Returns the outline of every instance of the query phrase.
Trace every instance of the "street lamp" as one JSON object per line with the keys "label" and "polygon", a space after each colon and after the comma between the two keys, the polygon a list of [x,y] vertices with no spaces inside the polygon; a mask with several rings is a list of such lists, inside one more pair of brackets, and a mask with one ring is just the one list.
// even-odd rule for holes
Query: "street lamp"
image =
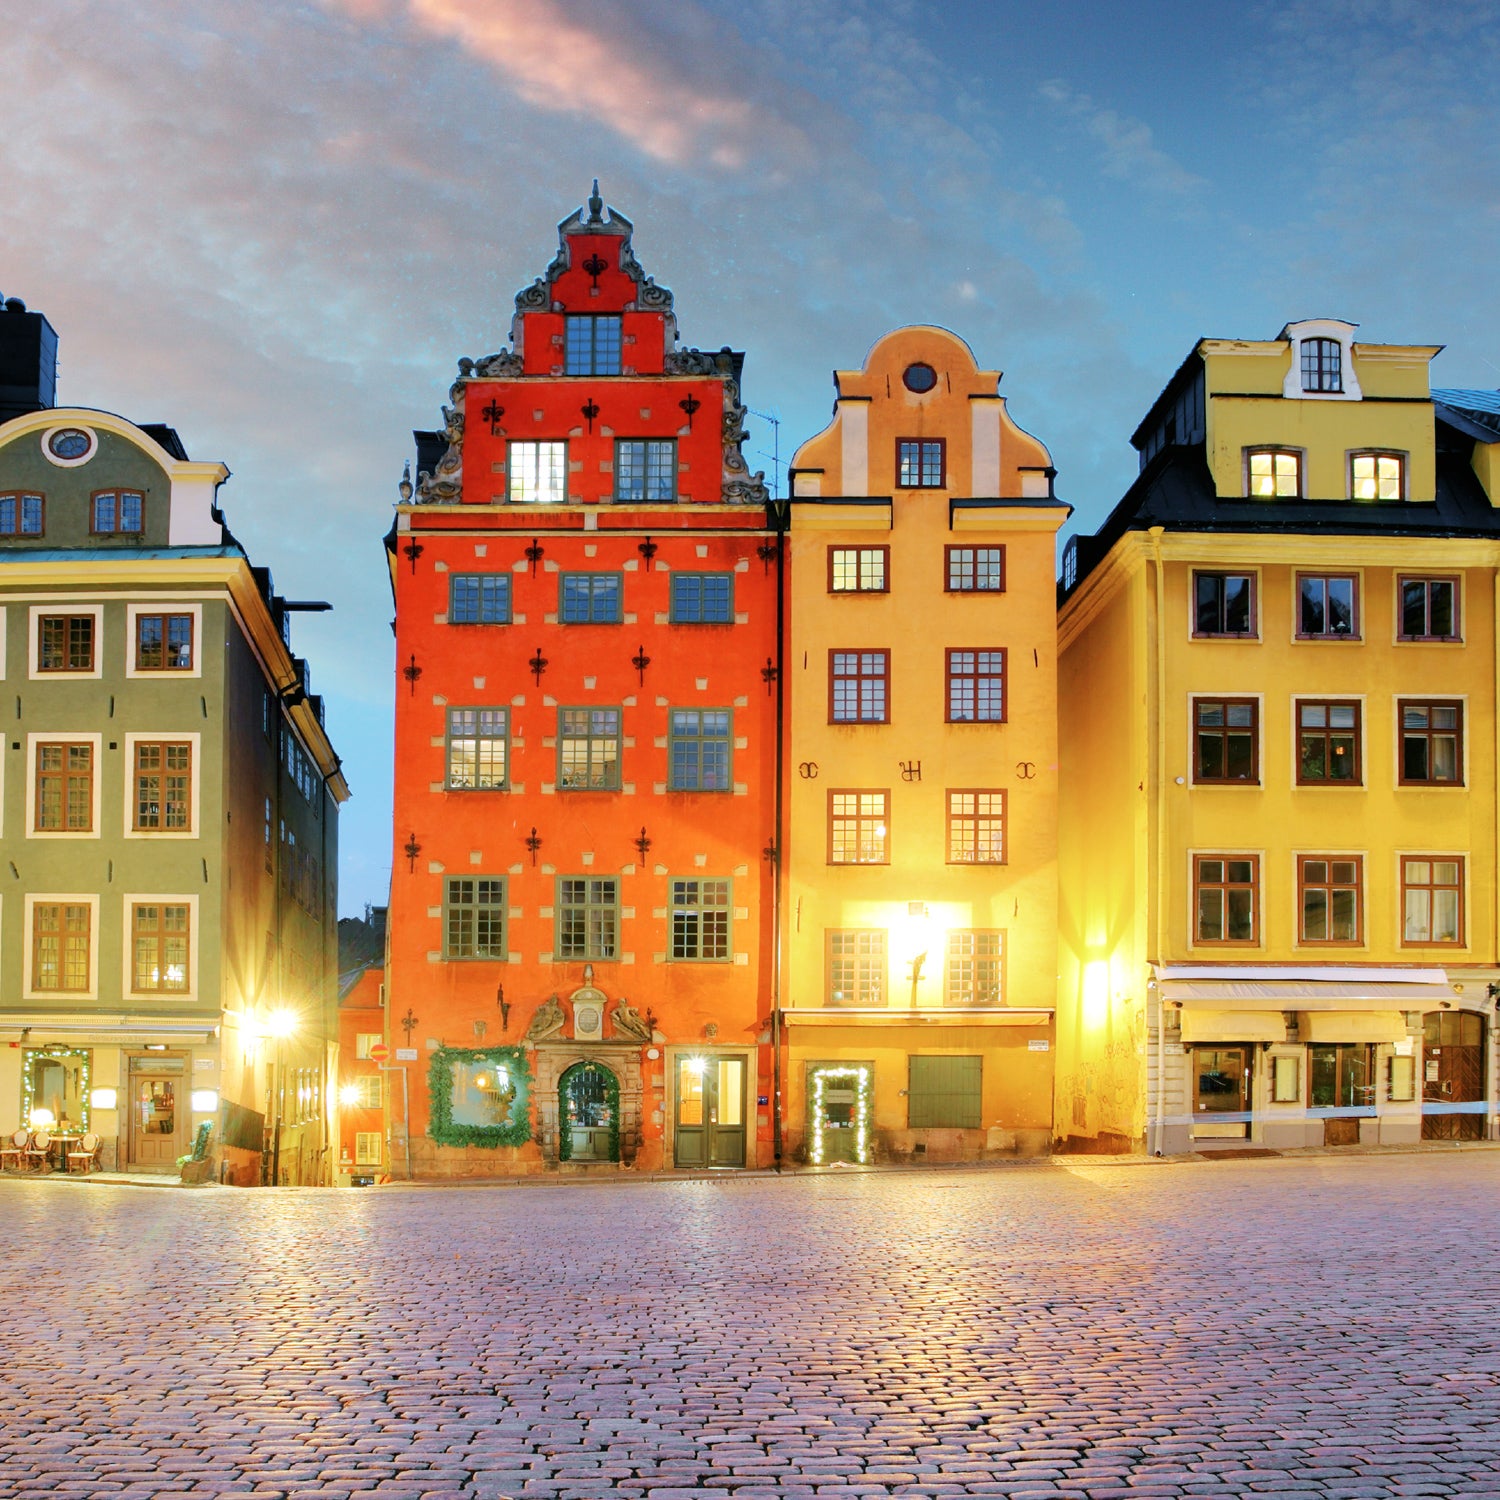
{"label": "street lamp", "polygon": [[285,1092],[283,1061],[283,1042],[296,1031],[296,1016],[290,1011],[283,1008],[272,1012],[267,1019],[267,1033],[276,1040],[275,1076],[276,1096],[272,1162],[272,1186],[280,1186],[279,1166]]}

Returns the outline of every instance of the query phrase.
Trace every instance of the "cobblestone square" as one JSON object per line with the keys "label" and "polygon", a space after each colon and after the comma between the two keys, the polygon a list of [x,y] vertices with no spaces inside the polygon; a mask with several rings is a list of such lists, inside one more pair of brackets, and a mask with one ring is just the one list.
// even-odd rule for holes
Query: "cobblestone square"
{"label": "cobblestone square", "polygon": [[0,1181],[0,1237],[8,1283],[0,1308],[7,1391],[0,1437],[0,1497],[214,1495],[572,1500],[809,1500],[813,1497],[1282,1496],[1500,1496],[1500,1152],[1457,1152],[1124,1165],[1078,1162],[994,1169],[600,1184],[236,1192]]}

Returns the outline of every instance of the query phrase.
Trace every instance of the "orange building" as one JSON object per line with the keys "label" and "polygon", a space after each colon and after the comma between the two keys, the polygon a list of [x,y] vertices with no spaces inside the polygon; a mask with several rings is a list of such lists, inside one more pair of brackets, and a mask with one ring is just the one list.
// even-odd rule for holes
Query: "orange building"
{"label": "orange building", "polygon": [[339,976],[339,1063],[337,1097],[339,1158],[336,1181],[341,1185],[368,1185],[385,1175],[384,1110],[385,1083],[379,1049],[385,1047],[384,968],[376,962]]}
{"label": "orange building", "polygon": [[764,485],[742,460],[741,354],[678,349],[672,294],[643,274],[631,249],[631,222],[604,206],[596,188],[587,206],[559,225],[559,251],[543,276],[518,294],[508,350],[460,365],[441,433],[418,433],[418,481],[406,481],[387,545],[397,637],[395,812],[388,1011],[395,1068],[405,1070],[409,1105],[390,1103],[392,1170],[422,1176],[531,1172],[554,1166],[752,1166],[770,1158],[771,941],[773,922],[777,546]]}

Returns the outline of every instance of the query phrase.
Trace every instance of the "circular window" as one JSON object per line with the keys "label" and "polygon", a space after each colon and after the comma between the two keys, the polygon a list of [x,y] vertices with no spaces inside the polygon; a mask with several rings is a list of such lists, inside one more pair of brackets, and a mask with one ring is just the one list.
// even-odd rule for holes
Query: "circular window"
{"label": "circular window", "polygon": [[929,364],[917,362],[907,366],[903,374],[903,382],[907,389],[915,393],[924,393],[933,389],[937,382],[936,372]]}
{"label": "circular window", "polygon": [[78,427],[63,426],[51,429],[43,435],[43,450],[48,460],[57,465],[66,467],[79,465],[88,461],[97,449],[97,436],[90,430]]}

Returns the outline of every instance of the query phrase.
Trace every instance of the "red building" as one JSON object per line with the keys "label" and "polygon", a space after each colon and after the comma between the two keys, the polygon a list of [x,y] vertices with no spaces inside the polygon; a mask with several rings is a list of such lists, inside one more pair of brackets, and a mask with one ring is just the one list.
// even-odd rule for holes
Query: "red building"
{"label": "red building", "polygon": [[559,225],[560,249],[543,276],[518,294],[509,350],[460,365],[441,433],[418,433],[418,484],[405,482],[388,548],[397,636],[395,813],[388,1002],[394,1063],[408,1072],[409,1118],[391,1101],[392,1171],[423,1176],[512,1173],[611,1162],[639,1168],[756,1165],[770,1159],[772,971],[777,553],[764,485],[742,460],[741,354],[678,349],[672,294],[642,273],[631,248],[631,223],[602,204],[596,188],[587,206]]}
{"label": "red building", "polygon": [[336,1181],[344,1185],[373,1183],[385,1175],[384,1114],[385,1079],[378,1049],[385,1046],[384,969],[377,963],[339,975],[339,1062],[337,1086],[339,1156]]}

